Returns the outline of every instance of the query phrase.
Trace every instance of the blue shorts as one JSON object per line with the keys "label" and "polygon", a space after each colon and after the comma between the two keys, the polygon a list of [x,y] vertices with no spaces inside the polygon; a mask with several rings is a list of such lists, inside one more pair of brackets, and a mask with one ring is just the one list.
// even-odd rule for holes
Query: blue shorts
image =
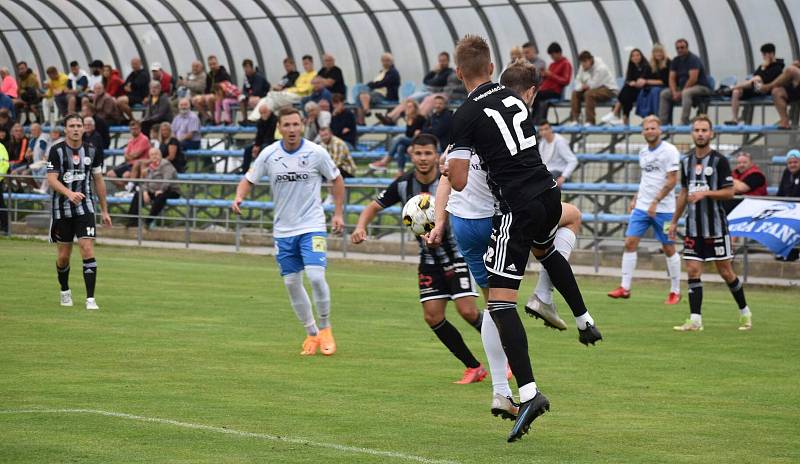
{"label": "blue shorts", "polygon": [[648,228],[653,227],[656,238],[663,244],[673,244],[674,242],[668,238],[667,234],[669,225],[672,219],[672,213],[657,213],[655,218],[650,217],[647,212],[639,209],[633,209],[625,235],[626,237],[630,236],[641,237],[644,235]]}
{"label": "blue shorts", "polygon": [[492,218],[470,219],[464,219],[450,214],[450,219],[453,233],[459,250],[463,256],[478,286],[482,288],[488,288],[488,273],[484,261],[484,256],[487,250],[492,229]]}
{"label": "blue shorts", "polygon": [[295,236],[275,239],[276,255],[276,259],[282,276],[302,271],[307,266],[311,266],[326,267],[327,262],[326,255],[327,246],[326,242],[327,232],[312,232]]}

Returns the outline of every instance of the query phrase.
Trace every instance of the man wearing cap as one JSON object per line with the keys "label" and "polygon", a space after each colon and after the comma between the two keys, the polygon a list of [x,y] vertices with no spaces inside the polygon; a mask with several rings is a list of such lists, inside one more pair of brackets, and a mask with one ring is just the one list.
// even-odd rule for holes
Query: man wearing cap
{"label": "man wearing cap", "polygon": [[170,95],[172,88],[172,76],[164,70],[159,62],[154,62],[151,66],[151,76],[153,81],[160,82],[161,86],[161,91],[163,94]]}
{"label": "man wearing cap", "polygon": [[792,149],[787,154],[786,162],[787,166],[782,175],[778,191],[777,196],[800,198],[800,150],[796,149]]}

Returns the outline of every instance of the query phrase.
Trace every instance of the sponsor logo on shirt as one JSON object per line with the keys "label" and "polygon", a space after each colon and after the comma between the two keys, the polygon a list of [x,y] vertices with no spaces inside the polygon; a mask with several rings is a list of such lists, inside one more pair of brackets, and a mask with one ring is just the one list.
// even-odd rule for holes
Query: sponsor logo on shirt
{"label": "sponsor logo on shirt", "polygon": [[279,174],[275,176],[275,183],[296,182],[303,182],[308,181],[310,177],[307,172],[286,172],[288,173]]}
{"label": "sponsor logo on shirt", "polygon": [[653,162],[649,162],[642,167],[641,169],[645,172],[653,172],[658,171],[660,170],[659,165],[659,163],[655,161],[651,161]]}
{"label": "sponsor logo on shirt", "polygon": [[81,181],[85,180],[86,175],[82,172],[78,171],[68,171],[64,173],[63,178],[64,183],[69,183],[74,182]]}

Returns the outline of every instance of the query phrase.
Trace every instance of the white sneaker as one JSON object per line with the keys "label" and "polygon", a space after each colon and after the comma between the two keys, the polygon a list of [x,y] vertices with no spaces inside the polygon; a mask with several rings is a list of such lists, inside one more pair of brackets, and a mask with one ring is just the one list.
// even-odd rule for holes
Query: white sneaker
{"label": "white sneaker", "polygon": [[534,293],[529,299],[525,307],[526,313],[535,318],[544,320],[544,325],[562,331],[567,329],[567,324],[560,317],[556,309],[555,303],[547,304],[545,303]]}
{"label": "white sneaker", "polygon": [[565,127],[574,127],[579,125],[579,122],[576,120],[573,120],[566,122],[562,125]]}
{"label": "white sneaker", "polygon": [[33,192],[40,194],[46,194],[48,193],[48,189],[47,186],[41,186],[43,187],[33,189]]}
{"label": "white sneaker", "polygon": [[612,111],[603,116],[601,119],[602,122],[610,124],[612,120],[617,119]]}
{"label": "white sneaker", "polygon": [[495,393],[493,397],[491,408],[491,412],[494,416],[509,420],[515,420],[518,414],[519,408],[513,401],[511,398],[502,396],[502,395]]}
{"label": "white sneaker", "polygon": [[613,115],[613,113],[609,113],[612,117],[607,120],[604,117],[603,120],[608,124],[614,126],[623,125],[624,121],[620,118]]}
{"label": "white sneaker", "polygon": [[89,310],[98,310],[100,309],[95,300],[95,298],[87,298],[86,301],[86,309]]}
{"label": "white sneaker", "polygon": [[68,307],[72,307],[73,305],[71,290],[66,290],[68,291],[61,291],[60,294],[60,302],[61,306]]}

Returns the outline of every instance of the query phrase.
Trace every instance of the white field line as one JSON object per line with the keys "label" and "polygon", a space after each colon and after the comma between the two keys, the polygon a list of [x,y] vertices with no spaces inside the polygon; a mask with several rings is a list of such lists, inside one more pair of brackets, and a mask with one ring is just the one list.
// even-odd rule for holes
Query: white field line
{"label": "white field line", "polygon": [[117,412],[88,409],[9,409],[0,410],[0,414],[10,415],[17,414],[85,414],[119,418],[135,421],[175,426],[183,428],[257,439],[275,441],[286,443],[319,447],[342,452],[398,459],[408,461],[429,464],[455,464],[455,461],[437,460],[399,452],[379,450],[331,443],[317,442],[305,439],[250,432],[233,429],[161,418],[149,417]]}

